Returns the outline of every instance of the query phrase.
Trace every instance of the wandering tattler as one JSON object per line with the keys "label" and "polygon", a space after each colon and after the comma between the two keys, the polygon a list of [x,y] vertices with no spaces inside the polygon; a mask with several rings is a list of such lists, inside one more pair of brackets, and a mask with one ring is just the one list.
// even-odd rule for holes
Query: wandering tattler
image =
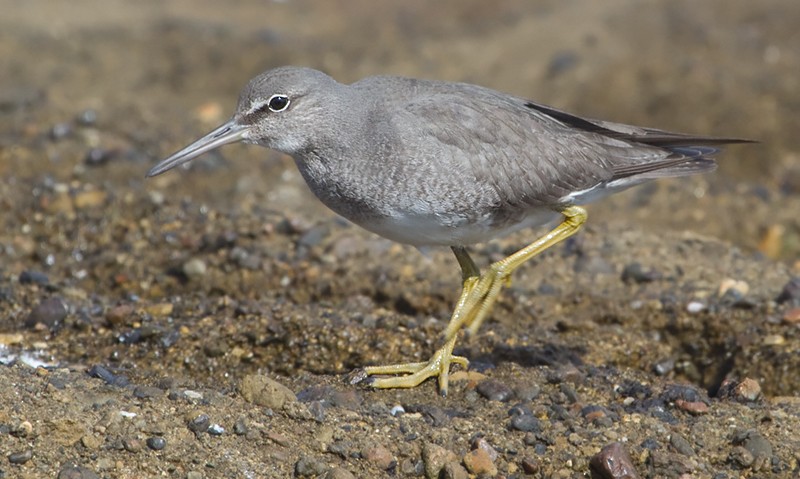
{"label": "wandering tattler", "polygon": [[[395,241],[418,246],[450,246],[462,270],[463,289],[443,338],[443,346],[426,362],[367,367],[355,376],[358,381],[374,375],[395,375],[391,377],[370,378],[373,388],[415,387],[429,377],[438,377],[440,392],[446,395],[451,362],[467,367],[468,359],[452,354],[460,329],[476,332],[514,270],[528,260],[577,232],[587,219],[584,204],[653,179],[684,176],[712,171],[716,165],[712,156],[719,151],[714,145],[747,142],[739,139],[696,136],[583,118],[517,97],[474,85],[385,76],[369,77],[346,86],[321,72],[307,68],[283,67],[268,71],[252,79],[241,93],[235,113],[229,121],[153,167],[146,176],[158,175],[222,145],[239,142],[261,145],[291,155],[311,190],[329,208],[363,228]],[[523,228],[540,226],[562,216],[561,222],[548,233],[508,257],[494,263],[482,275],[465,248]]]}

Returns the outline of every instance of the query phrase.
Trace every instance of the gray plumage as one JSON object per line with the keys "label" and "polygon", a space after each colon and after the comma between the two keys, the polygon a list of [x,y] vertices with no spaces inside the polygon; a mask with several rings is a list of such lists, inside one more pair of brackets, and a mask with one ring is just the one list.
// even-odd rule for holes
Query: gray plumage
{"label": "gray plumage", "polygon": [[[482,242],[521,228],[539,225],[557,217],[566,206],[587,203],[642,182],[663,177],[683,176],[714,170],[712,155],[719,151],[713,145],[746,141],[736,139],[700,137],[583,118],[476,85],[384,76],[369,77],[347,86],[318,71],[304,68],[286,67],[267,71],[250,81],[242,92],[235,115],[228,123],[157,165],[147,175],[154,176],[220,145],[237,141],[262,145],[291,155],[310,188],[323,203],[341,215],[367,229],[393,240],[418,246],[439,245],[456,246]],[[289,100],[285,109],[270,108],[270,99],[277,95]]]}

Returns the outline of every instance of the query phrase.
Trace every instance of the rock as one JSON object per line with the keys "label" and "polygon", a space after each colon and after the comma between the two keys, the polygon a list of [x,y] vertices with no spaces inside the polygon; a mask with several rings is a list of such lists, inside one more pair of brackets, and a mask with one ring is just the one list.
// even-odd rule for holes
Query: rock
{"label": "rock", "polygon": [[18,279],[20,284],[34,284],[42,286],[45,286],[49,284],[49,277],[44,273],[40,271],[34,270],[25,270],[21,272]]}
{"label": "rock", "polygon": [[717,394],[720,399],[732,400],[744,404],[756,402],[761,398],[761,388],[758,382],[750,378],[746,378],[739,382],[727,379],[722,383]]}
{"label": "rock", "polygon": [[448,462],[441,471],[440,476],[441,479],[469,479],[469,474],[465,468],[460,464],[456,462]]}
{"label": "rock", "polygon": [[778,304],[787,303],[794,305],[800,306],[800,276],[796,276],[791,278],[783,288],[780,294],[776,298],[775,300]]}
{"label": "rock", "polygon": [[521,462],[522,469],[525,474],[532,475],[539,473],[540,469],[540,463],[537,459],[533,458],[523,458]]}
{"label": "rock", "polygon": [[57,479],[101,479],[96,473],[91,470],[81,466],[78,466],[72,463],[67,463],[58,473]]}
{"label": "rock", "polygon": [[458,462],[458,457],[451,451],[432,443],[424,443],[422,450],[422,457],[424,466],[425,476],[428,479],[438,479],[441,471],[448,462]]}
{"label": "rock", "polygon": [[280,383],[264,375],[249,375],[244,377],[240,385],[240,393],[245,400],[256,405],[264,407],[268,407],[275,410],[281,410],[287,403],[296,402],[296,395],[288,388]]}
{"label": "rock", "polygon": [[677,433],[673,433],[670,437],[670,443],[675,450],[681,454],[685,456],[693,456],[695,452],[690,444],[684,437]]}
{"label": "rock", "polygon": [[645,268],[638,262],[634,262],[625,266],[622,272],[621,278],[624,283],[645,283],[652,282],[661,278],[661,274],[654,270],[653,269]]}
{"label": "rock", "polygon": [[127,324],[129,319],[133,317],[134,311],[134,307],[129,304],[122,304],[110,308],[106,313],[106,320],[110,326],[115,327]]}
{"label": "rock", "polygon": [[78,209],[91,208],[102,206],[105,202],[107,198],[107,192],[100,190],[87,190],[76,193],[73,199],[74,206]]}
{"label": "rock", "polygon": [[537,432],[541,431],[541,426],[539,420],[535,416],[528,414],[520,414],[512,416],[509,426],[511,429],[526,432]]}
{"label": "rock", "polygon": [[640,479],[640,476],[634,467],[630,456],[621,443],[617,442],[613,442],[603,447],[601,451],[590,459],[590,470],[592,479]]}
{"label": "rock", "polygon": [[147,446],[151,449],[155,451],[159,451],[164,449],[167,445],[167,441],[162,437],[149,437],[146,441]]}
{"label": "rock", "polygon": [[510,401],[513,397],[513,392],[511,388],[505,384],[495,379],[487,379],[480,382],[476,389],[479,394],[489,400],[504,402]]}
{"label": "rock", "polygon": [[381,445],[370,445],[362,449],[361,456],[366,460],[374,465],[379,469],[383,470],[387,470],[397,463],[391,452]]}
{"label": "rock", "polygon": [[754,471],[759,471],[768,470],[770,462],[773,456],[773,449],[770,442],[756,430],[738,431],[734,436],[733,440],[733,444],[743,446],[753,457],[752,467]]}
{"label": "rock", "polygon": [[477,448],[464,455],[463,462],[467,470],[471,473],[477,475],[493,476],[497,475],[498,470],[492,459],[490,454],[485,448]]}
{"label": "rock", "polygon": [[67,307],[64,301],[59,297],[52,297],[46,299],[38,304],[29,314],[25,322],[25,327],[32,328],[41,325],[51,330],[56,329],[66,317],[68,313]]}
{"label": "rock", "polygon": [[295,474],[299,477],[316,477],[326,473],[329,468],[326,463],[310,456],[302,456],[295,464]]}
{"label": "rock", "polygon": [[152,316],[157,317],[166,317],[172,314],[174,307],[172,303],[162,302],[148,305],[143,308],[144,312]]}
{"label": "rock", "polygon": [[206,263],[202,260],[198,258],[193,258],[183,264],[182,269],[183,273],[189,278],[191,279],[204,277],[207,273],[207,267]]}
{"label": "rock", "polygon": [[12,453],[8,455],[8,460],[11,464],[15,464],[19,465],[27,463],[31,459],[33,455],[33,451],[31,449],[27,449],[21,452]]}
{"label": "rock", "polygon": [[349,471],[341,467],[335,467],[328,470],[322,477],[322,479],[356,479],[356,476]]}

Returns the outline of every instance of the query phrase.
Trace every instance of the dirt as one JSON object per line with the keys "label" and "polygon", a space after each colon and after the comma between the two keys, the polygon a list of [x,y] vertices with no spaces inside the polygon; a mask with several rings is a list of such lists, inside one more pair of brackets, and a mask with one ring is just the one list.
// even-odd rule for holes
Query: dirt
{"label": "dirt", "polygon": [[[0,477],[293,477],[765,477],[797,477],[800,473],[800,151],[800,32],[800,4],[794,1],[550,1],[266,2],[29,2],[0,1],[0,24],[0,219]],[[353,371],[366,365],[425,359],[435,350],[459,290],[459,270],[449,250],[421,252],[371,235],[330,213],[308,192],[291,159],[256,147],[232,146],[195,161],[192,168],[145,181],[144,174],[156,161],[214,127],[231,113],[239,90],[252,75],[284,63],[317,67],[346,82],[379,72],[478,83],[589,116],[688,132],[758,139],[758,145],[729,147],[714,175],[651,183],[592,206],[586,230],[518,270],[482,331],[455,347],[472,360],[469,371],[455,371],[447,398],[440,397],[432,380],[413,390],[374,390],[350,383]],[[540,231],[528,231],[472,248],[476,261],[485,266],[531,241]]]}

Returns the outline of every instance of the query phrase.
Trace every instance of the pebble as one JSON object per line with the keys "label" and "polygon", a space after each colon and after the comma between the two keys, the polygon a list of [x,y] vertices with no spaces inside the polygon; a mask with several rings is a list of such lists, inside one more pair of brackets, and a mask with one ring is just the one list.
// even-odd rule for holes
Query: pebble
{"label": "pebble", "polygon": [[335,467],[328,470],[322,477],[322,479],[355,479],[355,476],[349,471],[341,467]]}
{"label": "pebble", "polygon": [[467,453],[463,458],[463,462],[466,468],[471,474],[488,476],[492,477],[498,474],[497,466],[495,465],[489,452],[484,448],[479,447]]}
{"label": "pebble", "polygon": [[224,434],[225,430],[221,425],[217,424],[211,424],[208,429],[207,431],[210,435],[215,436],[220,436]]}
{"label": "pebble", "polygon": [[397,462],[391,452],[386,448],[380,445],[369,445],[361,450],[361,457],[374,465],[379,469],[383,470],[387,470],[394,466]]}
{"label": "pebble", "polygon": [[617,442],[613,442],[603,447],[601,451],[590,459],[590,468],[593,478],[596,477],[600,479],[640,479],[641,477],[635,469],[632,460],[630,456],[621,443]]}
{"label": "pebble", "polygon": [[202,260],[198,258],[193,258],[183,264],[182,269],[183,273],[190,279],[200,278],[204,277],[207,273],[207,267],[206,263]]}
{"label": "pebble", "polygon": [[670,443],[675,450],[681,454],[685,456],[691,456],[695,455],[695,452],[690,444],[684,437],[677,433],[672,433],[670,437]]}
{"label": "pebble", "polygon": [[13,464],[24,464],[29,461],[33,457],[33,453],[31,449],[26,449],[25,451],[14,453],[9,454],[8,457],[9,462]]}
{"label": "pebble", "polygon": [[696,314],[703,311],[706,307],[705,304],[699,301],[692,301],[687,304],[686,309],[688,313],[692,314]]}
{"label": "pebble", "polygon": [[34,284],[42,286],[48,285],[50,281],[48,275],[40,271],[34,270],[25,270],[20,273],[18,280],[20,284]]}
{"label": "pebble", "polygon": [[795,276],[790,279],[782,289],[781,293],[777,296],[775,300],[778,304],[789,303],[800,307],[800,276]]}
{"label": "pebble", "polygon": [[646,283],[655,281],[661,278],[661,274],[653,269],[645,268],[638,262],[634,262],[625,266],[622,272],[621,277],[622,281],[626,283]]}
{"label": "pebble", "polygon": [[88,166],[93,167],[105,165],[111,161],[118,153],[117,151],[98,147],[90,148],[86,153],[84,157],[84,163]]}
{"label": "pebble", "polygon": [[146,441],[147,446],[151,449],[157,451],[163,450],[167,446],[167,441],[162,437],[149,437]]}
{"label": "pebble", "polygon": [[540,469],[540,464],[538,460],[534,458],[527,457],[522,459],[521,464],[522,469],[525,474],[529,475],[533,475],[539,473]]}
{"label": "pebble", "polygon": [[73,198],[74,207],[78,209],[93,208],[103,206],[105,203],[108,195],[105,191],[92,189],[78,192]]}
{"label": "pebble", "polygon": [[465,468],[460,464],[456,462],[448,462],[441,471],[440,476],[441,479],[469,479],[469,474]]}
{"label": "pebble", "polygon": [[746,378],[739,382],[727,379],[721,385],[717,395],[719,398],[732,400],[744,404],[756,402],[761,398],[761,388],[758,382],[750,378]]}
{"label": "pebble", "polygon": [[526,432],[541,432],[541,426],[539,420],[532,415],[526,414],[521,414],[512,416],[510,423],[510,429]]}
{"label": "pebble", "polygon": [[129,304],[122,304],[110,308],[106,313],[105,318],[108,324],[113,327],[124,325],[128,323],[133,317],[134,311],[134,307]]}
{"label": "pebble", "polygon": [[743,446],[753,457],[752,468],[756,471],[764,470],[768,467],[773,455],[773,449],[770,442],[756,430],[748,430],[744,431],[739,431],[734,435],[733,444]]}
{"label": "pebble", "polygon": [[203,433],[207,431],[210,425],[210,419],[207,414],[199,413],[189,420],[188,425],[189,430],[190,430],[196,434]]}
{"label": "pebble", "polygon": [[136,453],[142,450],[143,446],[142,442],[138,439],[134,437],[127,437],[122,439],[122,443],[125,450],[132,453]]}
{"label": "pebble", "polygon": [[126,387],[130,382],[126,375],[116,375],[102,366],[98,365],[94,365],[86,372],[89,376],[101,379],[110,385],[120,387]]}
{"label": "pebble", "polygon": [[25,326],[32,329],[38,325],[42,325],[51,330],[56,329],[67,316],[68,310],[66,305],[62,298],[58,297],[52,297],[44,300],[34,307],[25,321]]}
{"label": "pebble", "polygon": [[718,296],[722,297],[728,295],[736,299],[743,297],[749,292],[749,284],[742,280],[737,280],[733,278],[724,278],[721,282],[718,288]]}
{"label": "pebble", "polygon": [[424,467],[425,477],[428,479],[438,479],[441,471],[448,462],[458,462],[458,458],[453,452],[433,443],[424,443],[422,450],[422,456]]}
{"label": "pebble", "polygon": [[329,469],[326,463],[310,456],[302,456],[295,464],[295,474],[300,477],[316,477],[326,473]]}
{"label": "pebble", "polygon": [[82,466],[79,466],[68,462],[58,473],[57,479],[100,479],[100,477],[93,471]]}
{"label": "pebble", "polygon": [[277,410],[281,409],[287,404],[296,401],[296,396],[289,388],[278,382],[264,375],[249,375],[244,377],[240,384],[240,393],[246,401],[261,406]]}
{"label": "pebble", "polygon": [[480,382],[476,388],[478,393],[486,399],[501,402],[506,402],[512,399],[514,395],[512,389],[505,384],[495,379],[487,379]]}
{"label": "pebble", "polygon": [[800,307],[796,307],[798,308],[793,308],[786,311],[783,316],[782,319],[784,323],[792,325],[796,325],[800,324]]}

